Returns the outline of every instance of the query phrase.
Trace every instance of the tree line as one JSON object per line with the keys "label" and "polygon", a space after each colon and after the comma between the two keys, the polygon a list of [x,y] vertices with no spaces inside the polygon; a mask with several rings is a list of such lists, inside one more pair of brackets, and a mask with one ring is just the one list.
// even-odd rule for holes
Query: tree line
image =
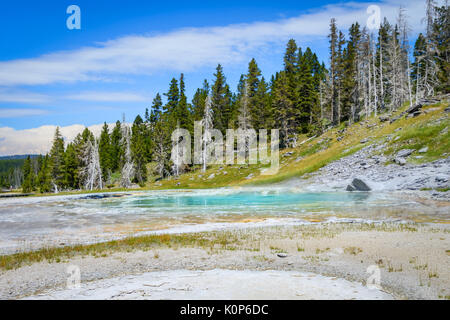
{"label": "tree line", "polygon": [[183,74],[171,80],[168,91],[162,95],[158,93],[153,100],[151,107],[146,109],[143,117],[138,115],[132,124],[127,124],[123,118],[111,128],[105,123],[99,137],[95,137],[87,128],[66,146],[60,130],[56,129],[52,147],[49,153],[34,160],[27,158],[23,168],[23,192],[37,191],[46,192],[68,189],[99,189],[117,184],[128,188],[134,183],[144,186],[148,178],[149,163],[153,163],[152,173],[162,178],[192,169],[192,167],[177,168],[170,159],[172,147],[171,134],[177,128],[184,128],[193,134],[194,121],[202,121],[204,127],[219,129],[224,135],[227,129],[280,129],[280,143],[282,148],[296,146],[299,135],[304,134],[311,136],[321,133],[333,126],[349,125],[371,115],[393,111],[407,103],[414,104],[429,96],[450,91],[449,75],[450,71],[449,52],[450,27],[448,6],[437,7],[433,0],[426,0],[426,30],[419,35],[412,48],[409,43],[409,28],[405,10],[401,8],[394,24],[385,19],[375,33],[356,23],[352,24],[346,36],[333,17],[330,22],[329,45],[330,58],[327,67],[310,48],[303,49],[292,39],[288,41],[283,59],[284,67],[267,81],[254,58],[249,62],[247,72],[241,76],[235,93],[231,90],[221,65],[217,65],[212,83],[205,80],[189,103],[185,93],[185,79]]}

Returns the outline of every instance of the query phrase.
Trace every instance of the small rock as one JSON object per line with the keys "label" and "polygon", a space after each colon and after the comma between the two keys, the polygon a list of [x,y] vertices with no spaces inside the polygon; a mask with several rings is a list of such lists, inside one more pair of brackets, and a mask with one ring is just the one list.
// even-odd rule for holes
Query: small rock
{"label": "small rock", "polygon": [[216,176],[215,175],[214,173],[210,175],[207,179],[212,179]]}
{"label": "small rock", "polygon": [[412,154],[415,150],[413,149],[404,149],[400,150],[397,154],[396,157],[401,158],[403,158],[407,157]]}
{"label": "small rock", "polygon": [[404,114],[401,114],[395,117],[390,119],[390,123],[392,123],[400,119],[403,115]]}
{"label": "small rock", "polygon": [[406,159],[402,157],[398,157],[394,159],[394,162],[398,164],[403,166],[404,165],[406,164]]}
{"label": "small rock", "polygon": [[283,154],[283,157],[288,157],[292,156],[293,152],[285,152],[287,153]]}
{"label": "small rock", "polygon": [[449,180],[445,177],[441,176],[437,176],[436,178],[435,176],[435,181],[440,182],[446,182]]}
{"label": "small rock", "polygon": [[285,253],[279,253],[276,255],[280,258],[286,258],[288,255]]}
{"label": "small rock", "polygon": [[425,147],[421,149],[417,152],[422,153],[426,153],[428,151],[428,147]]}
{"label": "small rock", "polygon": [[365,139],[363,139],[359,142],[362,144],[364,144],[368,142],[369,141],[366,137]]}
{"label": "small rock", "polygon": [[253,178],[253,176],[255,175],[251,174],[249,175],[244,179],[249,179]]}
{"label": "small rock", "polygon": [[379,116],[380,123],[381,122],[385,122],[389,120],[390,116],[388,115],[383,115]]}
{"label": "small rock", "polygon": [[351,191],[356,191],[355,187],[351,186],[353,185],[348,185],[346,189],[346,191],[353,192]]}

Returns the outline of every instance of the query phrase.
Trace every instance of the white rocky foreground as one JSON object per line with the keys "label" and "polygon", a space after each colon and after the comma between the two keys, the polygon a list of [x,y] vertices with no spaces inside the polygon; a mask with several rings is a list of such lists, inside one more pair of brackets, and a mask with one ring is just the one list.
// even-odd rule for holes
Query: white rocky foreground
{"label": "white rocky foreground", "polygon": [[134,275],[97,281],[81,284],[80,288],[57,290],[53,290],[39,295],[26,298],[27,299],[69,299],[73,300],[94,299],[191,299],[197,300],[216,299],[259,300],[274,299],[394,299],[391,295],[374,288],[369,288],[359,283],[353,282],[338,278],[327,277],[310,273],[287,271],[240,271],[216,269],[208,271],[197,271],[181,270],[145,273],[141,275]]}

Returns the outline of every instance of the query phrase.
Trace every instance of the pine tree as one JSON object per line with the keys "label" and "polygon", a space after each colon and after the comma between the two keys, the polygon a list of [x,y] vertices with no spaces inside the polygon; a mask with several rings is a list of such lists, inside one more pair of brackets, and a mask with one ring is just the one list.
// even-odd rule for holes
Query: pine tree
{"label": "pine tree", "polygon": [[109,132],[109,128],[105,121],[102,130],[100,137],[99,145],[100,165],[102,171],[102,175],[106,182],[109,179],[112,172],[112,161],[111,157],[112,149]]}
{"label": "pine tree", "polygon": [[150,123],[154,124],[157,120],[158,121],[161,115],[163,103],[162,104],[162,99],[159,93],[158,92],[153,100],[151,109],[152,109],[150,117]]}
{"label": "pine tree", "polygon": [[191,132],[193,132],[193,124],[191,120],[191,115],[189,111],[189,107],[187,102],[187,98],[185,94],[185,87],[184,76],[185,75],[181,74],[179,84],[179,100],[174,112],[174,121],[175,125],[180,125],[180,128],[186,129]]}
{"label": "pine tree", "polygon": [[445,5],[439,8],[435,8],[436,16],[433,26],[435,38],[438,54],[436,57],[436,61],[438,68],[437,79],[438,77],[439,84],[436,89],[439,92],[446,93],[450,93],[450,9],[446,1]]}
{"label": "pine tree", "polygon": [[132,159],[134,166],[134,171],[135,177],[137,181],[142,186],[147,180],[146,156],[145,151],[146,151],[145,138],[145,131],[146,127],[144,122],[142,118],[138,115],[135,120],[132,127],[131,148],[131,153]]}
{"label": "pine tree", "polygon": [[42,193],[47,193],[51,191],[52,187],[51,180],[52,180],[51,176],[50,163],[51,161],[48,155],[46,155],[43,160],[42,165],[39,172],[38,177],[39,192]]}
{"label": "pine tree", "polygon": [[259,98],[258,95],[258,90],[261,79],[261,71],[258,66],[255,59],[252,59],[248,66],[248,72],[246,76],[247,94],[247,98],[248,108],[251,120],[251,125],[255,130],[262,129],[263,122],[261,118],[261,114],[263,106],[258,103]]}
{"label": "pine tree", "polygon": [[174,78],[172,78],[170,85],[169,91],[164,94],[167,98],[167,102],[163,108],[163,112],[167,115],[167,119],[168,123],[167,124],[169,127],[169,131],[171,132],[175,129],[177,122],[177,108],[179,104],[180,100],[180,93],[178,85],[178,81]]}
{"label": "pine tree", "polygon": [[51,174],[53,182],[55,193],[64,185],[64,141],[59,129],[57,126],[55,133],[52,147],[50,152],[51,166]]}
{"label": "pine tree", "polygon": [[256,119],[253,122],[255,128],[260,129],[266,129],[273,128],[274,124],[273,123],[274,119],[273,118],[273,112],[269,92],[269,87],[263,76],[258,84],[258,87],[255,95],[253,99],[254,110],[258,110],[258,116],[255,115]]}
{"label": "pine tree", "polygon": [[275,123],[275,127],[280,128],[280,143],[282,148],[288,147],[291,136],[294,127],[293,123],[295,123],[294,102],[290,98],[290,90],[289,81],[285,71],[280,71],[282,72],[277,73],[272,83],[271,97],[272,105],[274,112]]}
{"label": "pine tree", "polygon": [[64,163],[64,184],[67,188],[74,189],[78,188],[79,184],[79,166],[80,166],[76,152],[75,146],[71,142],[66,149]]}
{"label": "pine tree", "polygon": [[307,49],[300,59],[298,69],[298,86],[297,93],[298,99],[297,103],[298,113],[298,119],[297,117],[298,126],[297,131],[304,133],[308,133],[311,129],[311,115],[314,111],[314,107],[317,103],[317,99],[315,90],[314,85],[314,81],[312,72],[313,64],[313,57],[310,48]]}
{"label": "pine tree", "polygon": [[[197,90],[193,97],[191,106],[192,106],[191,112],[193,121],[201,121],[202,118],[203,120],[206,97],[209,95],[210,91],[209,85],[207,80],[205,79],[203,83],[203,87],[198,89]],[[231,105],[231,100],[230,103]]]}
{"label": "pine tree", "polygon": [[34,170],[33,172],[30,156],[28,156],[25,161],[24,163],[23,170],[23,174],[24,180],[22,186],[22,192],[25,193],[29,193],[33,191],[34,187]]}
{"label": "pine tree", "polygon": [[[219,130],[224,134],[228,127],[231,116],[231,93],[229,87],[226,82],[226,78],[223,72],[222,66],[219,64],[216,69],[216,73],[214,73],[214,82],[211,88],[211,104],[212,110],[214,114],[213,124],[215,128]],[[204,98],[207,93],[205,88],[199,93],[202,95],[197,98]]]}
{"label": "pine tree", "polygon": [[117,121],[115,126],[112,131],[110,138],[110,168],[112,172],[113,172],[117,171],[120,167],[121,146],[122,132],[121,125],[120,121]]}

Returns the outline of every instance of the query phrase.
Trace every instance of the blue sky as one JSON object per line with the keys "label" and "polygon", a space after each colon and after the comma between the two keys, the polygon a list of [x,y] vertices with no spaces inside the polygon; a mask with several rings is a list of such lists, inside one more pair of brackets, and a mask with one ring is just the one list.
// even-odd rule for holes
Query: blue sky
{"label": "blue sky", "polygon": [[[122,112],[131,122],[138,113],[142,114],[157,92],[163,93],[167,91],[170,79],[185,73],[187,96],[191,98],[196,88],[201,86],[204,78],[211,80],[217,63],[222,64],[229,83],[234,91],[240,74],[246,72],[248,61],[254,56],[266,79],[282,67],[282,56],[287,39],[294,38],[301,47],[310,46],[324,62],[328,62],[327,34],[330,17],[335,17],[344,32],[352,22],[358,21],[364,26],[368,16],[366,9],[371,4],[380,5],[382,15],[394,22],[398,6],[403,5],[411,19],[412,39],[421,29],[420,19],[424,14],[424,0],[407,0],[357,1],[348,2],[336,1],[172,1],[111,0],[33,1],[16,0],[3,3],[0,17],[0,155],[45,151],[48,147],[49,134],[56,125],[65,127],[66,138],[70,139],[81,126],[95,126],[105,121],[111,123],[122,118]],[[81,10],[81,30],[68,30],[66,26],[67,6],[77,4]]]}

